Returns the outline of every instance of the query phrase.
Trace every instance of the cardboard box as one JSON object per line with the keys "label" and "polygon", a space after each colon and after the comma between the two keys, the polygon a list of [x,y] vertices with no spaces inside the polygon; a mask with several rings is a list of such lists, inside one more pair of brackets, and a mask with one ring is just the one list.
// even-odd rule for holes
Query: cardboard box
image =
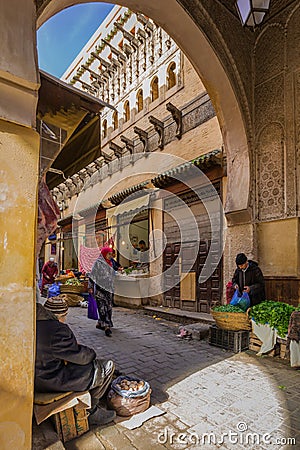
{"label": "cardboard box", "polygon": [[60,439],[64,442],[69,441],[81,435],[89,430],[88,417],[87,409],[77,405],[67,409],[58,413],[54,414],[51,418],[54,424],[56,430]]}

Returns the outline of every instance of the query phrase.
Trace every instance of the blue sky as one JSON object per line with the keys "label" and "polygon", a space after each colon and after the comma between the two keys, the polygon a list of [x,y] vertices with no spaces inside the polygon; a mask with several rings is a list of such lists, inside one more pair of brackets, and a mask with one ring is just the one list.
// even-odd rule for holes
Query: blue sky
{"label": "blue sky", "polygon": [[45,71],[59,78],[64,72],[105,18],[114,6],[113,4],[99,3],[88,3],[74,6],[66,9],[54,16],[49,20],[38,30],[37,35],[39,62],[39,67]]}

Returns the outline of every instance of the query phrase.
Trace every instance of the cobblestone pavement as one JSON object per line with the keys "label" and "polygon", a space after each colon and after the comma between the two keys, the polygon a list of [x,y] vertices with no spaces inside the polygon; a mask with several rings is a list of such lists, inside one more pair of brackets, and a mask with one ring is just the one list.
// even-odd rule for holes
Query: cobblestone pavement
{"label": "cobblestone pavement", "polygon": [[[87,319],[85,309],[71,308],[67,321],[76,335],[80,343],[93,347],[100,358],[110,357],[116,362],[117,368],[127,375],[136,375],[149,381],[153,392],[151,397],[152,403],[164,410],[165,414],[145,422],[140,428],[129,430],[124,427],[121,422],[103,427],[96,427],[77,439],[65,444],[65,448],[72,450],[114,449],[118,450],[201,449],[277,449],[300,448],[300,372],[292,369],[283,361],[267,357],[256,357],[252,352],[235,354],[210,346],[205,341],[188,341],[177,338],[178,324],[156,319],[139,311],[120,308],[114,308],[114,322],[113,337],[107,338],[101,330],[95,329],[95,322]],[[38,450],[48,448],[54,450],[63,449],[62,444],[44,445],[34,436],[33,449]],[[291,442],[287,439],[295,439],[296,443]]]}

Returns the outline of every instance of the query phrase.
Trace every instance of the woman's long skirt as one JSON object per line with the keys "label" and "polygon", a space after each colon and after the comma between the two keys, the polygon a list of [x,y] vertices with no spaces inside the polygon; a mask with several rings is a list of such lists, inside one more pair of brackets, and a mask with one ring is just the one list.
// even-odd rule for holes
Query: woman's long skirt
{"label": "woman's long skirt", "polygon": [[102,327],[113,327],[112,316],[112,312],[113,294],[103,289],[97,289],[96,292],[95,297],[97,305],[99,316],[98,324]]}

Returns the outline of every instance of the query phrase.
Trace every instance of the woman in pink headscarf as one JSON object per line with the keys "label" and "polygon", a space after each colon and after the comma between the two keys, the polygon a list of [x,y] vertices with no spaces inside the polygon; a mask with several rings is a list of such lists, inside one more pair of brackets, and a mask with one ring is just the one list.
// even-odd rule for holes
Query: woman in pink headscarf
{"label": "woman in pink headscarf", "polygon": [[105,335],[109,337],[112,335],[111,327],[113,327],[112,318],[112,309],[114,285],[114,271],[112,267],[112,249],[109,247],[103,247],[101,250],[101,254],[94,264],[91,272],[89,276],[89,293],[95,296],[99,315],[99,319],[96,328],[100,329],[105,331]]}

